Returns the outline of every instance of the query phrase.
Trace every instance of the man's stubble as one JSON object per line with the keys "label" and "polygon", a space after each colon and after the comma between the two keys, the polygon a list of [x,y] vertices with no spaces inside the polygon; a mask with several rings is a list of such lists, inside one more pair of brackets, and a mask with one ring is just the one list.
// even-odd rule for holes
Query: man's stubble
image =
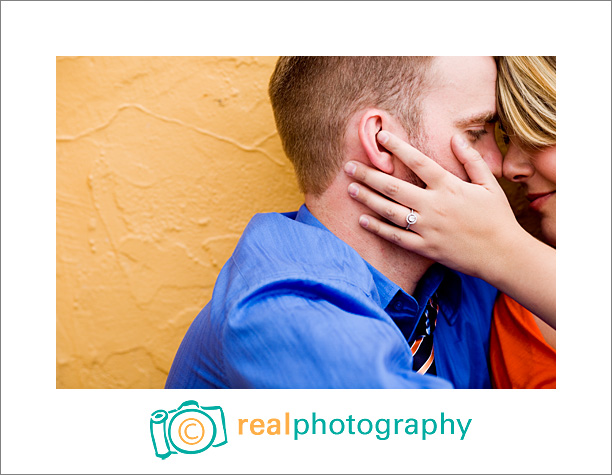
{"label": "man's stubble", "polygon": [[[421,131],[410,133],[407,129],[406,131],[409,136],[408,143],[422,153],[431,159],[433,156],[432,151],[427,144],[428,142],[427,136]],[[421,188],[426,188],[426,183],[419,178],[414,172],[404,165],[402,165],[402,172],[397,175],[397,177],[407,182],[415,185]]]}

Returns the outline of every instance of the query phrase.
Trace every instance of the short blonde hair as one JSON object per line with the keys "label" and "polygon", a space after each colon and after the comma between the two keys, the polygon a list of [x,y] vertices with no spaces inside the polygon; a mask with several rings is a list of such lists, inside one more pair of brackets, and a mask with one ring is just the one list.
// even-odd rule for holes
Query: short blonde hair
{"label": "short blonde hair", "polygon": [[536,148],[546,147],[556,144],[556,56],[504,56],[496,58],[498,68],[497,91],[497,107],[503,131],[509,136],[511,140],[517,140],[518,145]]}
{"label": "short blonde hair", "polygon": [[411,139],[418,135],[421,115],[420,103],[431,80],[429,72],[433,57],[280,57],[269,84],[269,93],[277,127],[285,153],[294,165],[299,185],[303,192],[318,195],[324,192],[341,168],[343,161],[345,135],[350,116],[362,108],[373,107],[383,109],[399,120]]}

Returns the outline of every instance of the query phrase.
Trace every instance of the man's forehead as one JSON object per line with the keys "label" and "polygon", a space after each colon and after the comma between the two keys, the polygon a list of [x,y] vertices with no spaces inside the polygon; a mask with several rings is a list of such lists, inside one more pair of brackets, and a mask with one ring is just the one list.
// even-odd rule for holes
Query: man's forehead
{"label": "man's forehead", "polygon": [[423,112],[427,115],[431,113],[441,114],[452,120],[453,124],[459,127],[490,122],[496,120],[495,87],[497,71],[493,57],[437,57],[435,61],[434,78],[427,93],[424,98]]}
{"label": "man's forehead", "polygon": [[495,85],[497,77],[497,69],[493,57],[437,57],[432,68],[429,87],[429,92],[436,92],[446,94],[457,94],[473,96],[495,94]]}
{"label": "man's forehead", "polygon": [[439,77],[450,81],[454,80],[459,81],[463,79],[479,79],[484,81],[489,80],[495,80],[497,75],[497,69],[494,58],[489,56],[468,56],[464,57],[452,56],[440,56],[434,58],[433,67]]}

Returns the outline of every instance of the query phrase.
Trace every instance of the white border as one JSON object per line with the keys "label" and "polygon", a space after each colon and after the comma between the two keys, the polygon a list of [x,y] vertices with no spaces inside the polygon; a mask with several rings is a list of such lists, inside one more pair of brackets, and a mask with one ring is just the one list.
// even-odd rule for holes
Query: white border
{"label": "white border", "polygon": [[[445,472],[468,473],[513,472],[610,472],[610,2],[83,2],[2,2],[2,203],[2,473],[185,472]],[[559,66],[559,214],[558,267],[558,389],[554,391],[217,391],[55,390],[55,188],[54,183],[55,55],[423,54],[557,54]],[[428,417],[441,411],[474,421],[469,438],[461,442],[443,439],[421,442],[400,438],[384,441],[323,436],[298,442],[235,435],[237,417],[274,417],[287,411],[305,414],[313,411],[333,417]],[[155,409],[174,407],[186,399],[224,407],[228,421],[228,444],[196,456],[176,455],[163,462],[154,458],[148,432],[148,417]]]}

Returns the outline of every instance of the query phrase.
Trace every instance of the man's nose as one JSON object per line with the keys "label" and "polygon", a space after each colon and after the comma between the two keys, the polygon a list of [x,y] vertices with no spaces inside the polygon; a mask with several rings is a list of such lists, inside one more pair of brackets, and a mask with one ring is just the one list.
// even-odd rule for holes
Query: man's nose
{"label": "man's nose", "polygon": [[517,182],[523,182],[531,176],[532,176],[534,171],[533,166],[527,154],[514,144],[510,144],[508,151],[503,160],[502,170],[503,172],[503,176],[510,181]]}
{"label": "man's nose", "polygon": [[483,158],[489,167],[491,171],[496,178],[500,178],[502,175],[502,161],[503,159],[502,154],[495,142],[492,146],[488,147],[483,156]]}
{"label": "man's nose", "polygon": [[489,138],[485,142],[481,143],[480,147],[476,147],[493,174],[496,178],[500,178],[502,175],[502,162],[503,156],[494,138],[493,134],[489,134]]}

